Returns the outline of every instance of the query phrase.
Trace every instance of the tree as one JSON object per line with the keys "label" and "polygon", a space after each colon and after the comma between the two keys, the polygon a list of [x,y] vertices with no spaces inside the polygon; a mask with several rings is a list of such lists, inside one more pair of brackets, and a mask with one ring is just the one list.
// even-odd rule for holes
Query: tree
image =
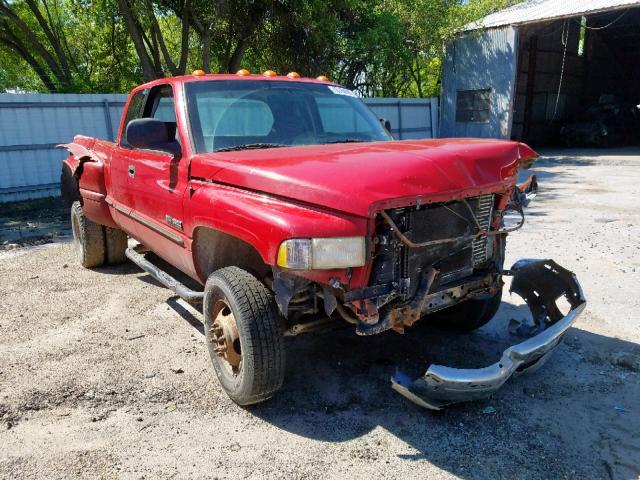
{"label": "tree", "polygon": [[444,45],[466,24],[490,12],[515,2],[511,0],[214,0],[25,0],[0,0],[0,88],[40,89],[50,91],[125,91],[140,82],[162,77],[180,75],[198,67],[208,72],[234,72],[243,67],[255,72],[270,69],[285,73],[293,69],[308,77],[324,74],[365,96],[429,96],[438,94]]}
{"label": "tree", "polygon": [[[52,92],[72,91],[76,92],[91,91],[100,88],[110,91],[127,89],[135,80],[135,66],[128,60],[129,40],[119,23],[114,5],[111,0],[98,0],[92,3],[66,0],[0,0],[0,50],[7,61],[2,63],[3,77],[8,80],[14,78],[12,87],[32,89],[37,88]],[[25,73],[25,66],[29,66],[33,75]],[[35,76],[42,84],[37,86],[33,80]],[[117,71],[122,75],[113,75]]]}
{"label": "tree", "polygon": [[14,52],[30,65],[46,87],[51,91],[71,85],[71,66],[68,49],[64,38],[54,23],[52,14],[48,4],[43,0],[43,12],[35,0],[26,0],[10,4],[5,0],[0,0],[0,43],[6,48]]}
{"label": "tree", "polygon": [[[143,78],[146,81],[165,76],[165,74],[180,75],[185,73],[187,65],[189,49],[190,9],[191,0],[179,0],[174,6],[175,10],[171,10],[150,0],[118,0],[118,7],[130,36],[142,68]],[[178,23],[180,30],[180,39],[177,57],[169,48],[165,39],[166,31],[171,29],[172,25]],[[181,17],[181,21],[177,21],[176,16]]]}

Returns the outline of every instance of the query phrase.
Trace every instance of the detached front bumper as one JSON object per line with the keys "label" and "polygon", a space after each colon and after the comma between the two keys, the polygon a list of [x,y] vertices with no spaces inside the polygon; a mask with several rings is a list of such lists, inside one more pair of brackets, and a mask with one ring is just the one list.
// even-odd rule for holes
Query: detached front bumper
{"label": "detached front bumper", "polygon": [[[542,365],[586,306],[586,302],[580,286],[574,274],[558,265],[551,260],[521,260],[503,274],[513,276],[510,290],[523,298],[532,312],[536,334],[524,341],[506,349],[498,362],[487,367],[476,369],[460,369],[437,365],[430,366],[425,375],[412,382],[404,375],[399,373],[392,377],[392,388],[410,400],[426,408],[438,410],[449,404],[485,398],[493,394],[513,375],[532,370]],[[555,302],[563,296],[570,306],[569,312],[563,315]]]}

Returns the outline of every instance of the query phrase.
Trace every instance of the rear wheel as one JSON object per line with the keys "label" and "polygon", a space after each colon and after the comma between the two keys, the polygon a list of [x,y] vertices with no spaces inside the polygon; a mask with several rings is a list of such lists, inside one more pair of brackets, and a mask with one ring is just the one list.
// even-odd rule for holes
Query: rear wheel
{"label": "rear wheel", "polygon": [[104,227],[106,254],[106,260],[108,264],[113,265],[122,263],[126,261],[126,257],[125,252],[128,245],[128,235],[122,230],[109,227]]}
{"label": "rear wheel", "polygon": [[447,309],[429,315],[424,319],[445,330],[461,333],[469,332],[479,328],[486,324],[494,317],[498,310],[501,302],[502,294],[502,288],[495,295],[488,299],[474,299],[465,301]]}
{"label": "rear wheel", "polygon": [[226,267],[211,274],[206,283],[203,303],[205,330],[208,349],[217,377],[228,396],[239,405],[248,405],[260,402],[269,398],[282,386],[285,368],[285,354],[284,343],[280,328],[280,316],[272,294],[257,278],[237,267]]}
{"label": "rear wheel", "polygon": [[83,267],[88,268],[98,267],[104,264],[105,258],[105,240],[103,227],[93,222],[86,217],[79,201],[75,201],[72,205],[71,210],[71,220],[74,243],[77,258]]}

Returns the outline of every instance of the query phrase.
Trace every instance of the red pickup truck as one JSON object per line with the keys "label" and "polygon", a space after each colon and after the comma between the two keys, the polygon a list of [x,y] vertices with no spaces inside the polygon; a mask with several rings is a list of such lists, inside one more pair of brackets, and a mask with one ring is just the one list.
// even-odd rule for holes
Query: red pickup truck
{"label": "red pickup truck", "polygon": [[[202,306],[207,344],[217,377],[227,394],[240,405],[265,401],[282,386],[285,368],[285,337],[347,321],[360,336],[391,330],[401,333],[419,320],[457,331],[471,331],[489,322],[500,305],[504,276],[512,276],[510,289],[523,297],[533,313],[528,339],[507,349],[500,360],[487,368],[464,370],[432,365],[424,376],[412,381],[399,374],[392,378],[392,388],[421,405],[437,409],[449,403],[484,397],[496,391],[511,375],[542,363],[586,304],[575,276],[550,260],[521,261],[508,270],[503,268],[506,235],[524,223],[522,205],[534,181],[520,189],[515,185],[518,170],[538,155],[527,146],[518,142],[472,139],[450,139],[394,141],[382,122],[352,92],[321,77],[312,80],[293,73],[282,77],[270,71],[255,76],[242,69],[237,75],[194,75],[156,80],[133,89],[125,108],[116,143],[76,135],[62,166],[62,192],[72,206],[71,219],[79,261],[88,268],[121,262],[129,258],[185,300]],[[150,251],[205,288],[191,288],[151,260]],[[555,302],[563,296],[570,306],[563,311]],[[128,247],[128,236],[140,244]],[[520,219],[510,226],[510,215]]]}

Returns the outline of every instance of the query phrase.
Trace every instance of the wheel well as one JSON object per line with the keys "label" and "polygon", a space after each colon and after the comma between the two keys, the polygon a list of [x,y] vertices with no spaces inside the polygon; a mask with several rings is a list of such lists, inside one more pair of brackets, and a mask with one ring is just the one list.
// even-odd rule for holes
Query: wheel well
{"label": "wheel well", "polygon": [[249,272],[262,281],[271,273],[270,266],[265,264],[257,250],[246,242],[226,233],[206,227],[200,227],[195,230],[193,245],[194,262],[198,274],[204,283],[210,274],[218,269],[230,266],[236,266]]}
{"label": "wheel well", "polygon": [[70,167],[65,163],[63,163],[61,174],[61,195],[66,206],[70,208],[74,201],[80,201],[82,205],[82,198],[79,191],[79,187],[77,178],[73,174]]}

